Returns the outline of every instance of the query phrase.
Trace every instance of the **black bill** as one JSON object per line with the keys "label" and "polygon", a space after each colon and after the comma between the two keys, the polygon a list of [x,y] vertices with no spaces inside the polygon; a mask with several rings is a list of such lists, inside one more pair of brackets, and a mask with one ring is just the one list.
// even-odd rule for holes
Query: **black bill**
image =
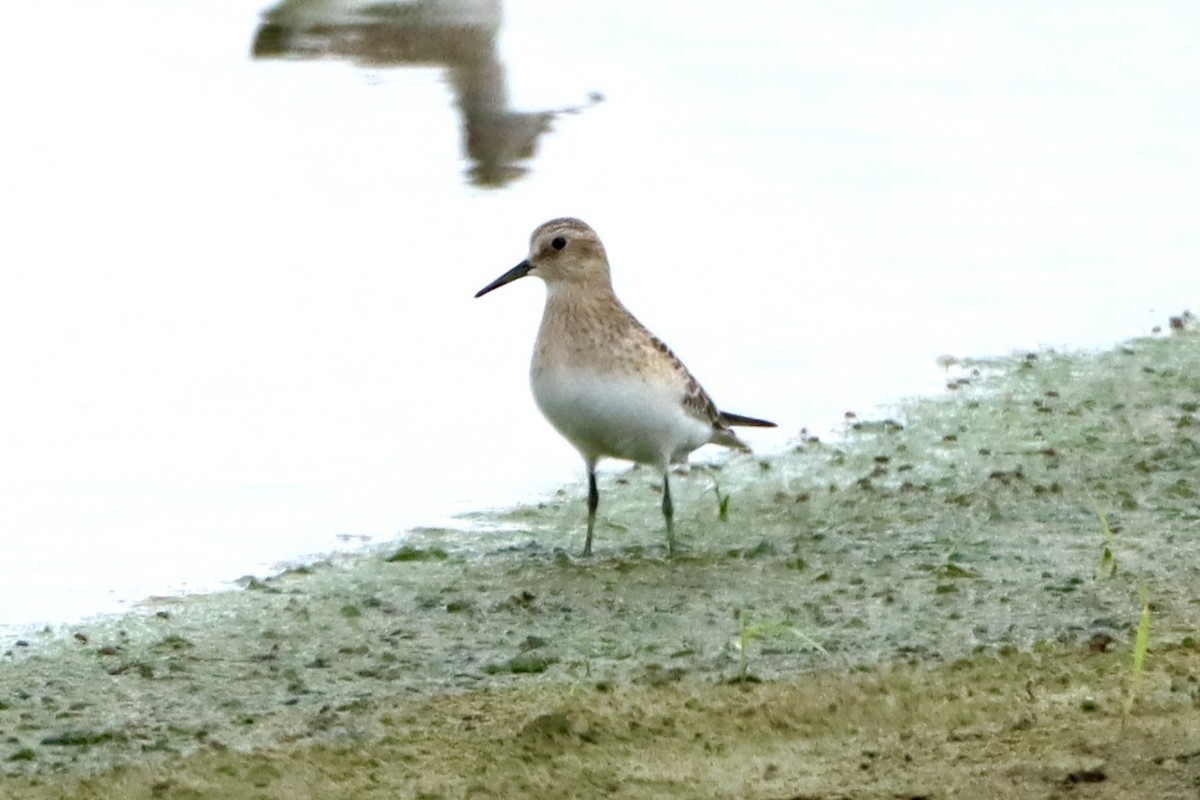
{"label": "black bill", "polygon": [[506,272],[495,280],[476,293],[474,297],[478,298],[504,285],[526,276],[532,268],[532,266],[527,259]]}

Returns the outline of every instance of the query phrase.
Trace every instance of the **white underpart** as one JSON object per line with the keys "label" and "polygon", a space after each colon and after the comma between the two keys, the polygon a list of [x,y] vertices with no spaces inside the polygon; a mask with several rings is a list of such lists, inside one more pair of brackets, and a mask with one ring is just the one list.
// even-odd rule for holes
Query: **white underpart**
{"label": "white underpart", "polygon": [[709,441],[713,431],[712,426],[689,414],[682,405],[683,395],[676,387],[658,386],[631,376],[600,376],[567,369],[535,371],[531,377],[533,393],[538,406],[549,422],[572,443],[591,466],[601,457],[612,457],[653,465],[665,470],[670,463],[684,459],[688,453]]}

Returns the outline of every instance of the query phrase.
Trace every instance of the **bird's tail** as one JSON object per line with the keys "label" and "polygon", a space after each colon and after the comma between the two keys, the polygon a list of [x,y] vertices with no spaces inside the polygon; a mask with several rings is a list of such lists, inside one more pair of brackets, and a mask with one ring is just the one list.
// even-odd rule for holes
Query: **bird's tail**
{"label": "bird's tail", "polygon": [[728,412],[719,412],[721,420],[726,426],[757,427],[777,427],[776,423],[756,418],[750,417]]}
{"label": "bird's tail", "polygon": [[714,435],[710,442],[746,452],[750,452],[750,448],[730,430],[730,426],[759,427],[776,427],[775,423],[764,420],[726,412],[718,412],[720,426],[714,426]]}

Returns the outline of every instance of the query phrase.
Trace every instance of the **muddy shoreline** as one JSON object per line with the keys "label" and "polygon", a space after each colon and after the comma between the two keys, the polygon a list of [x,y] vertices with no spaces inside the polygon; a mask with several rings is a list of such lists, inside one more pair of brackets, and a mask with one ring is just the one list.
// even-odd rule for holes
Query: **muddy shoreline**
{"label": "muddy shoreline", "polygon": [[[781,797],[972,796],[1004,790],[1011,796],[1194,796],[1200,777],[1200,336],[1190,321],[1172,334],[1135,340],[1099,354],[1036,353],[949,366],[947,394],[906,404],[885,420],[848,419],[846,435],[833,444],[799,436],[794,451],[767,459],[735,458],[672,479],[683,556],[666,560],[652,475],[634,469],[606,485],[595,559],[580,561],[581,496],[573,485],[545,504],[469,519],[471,531],[418,530],[404,547],[349,557],[247,582],[244,591],[153,601],[122,617],[0,644],[0,783],[5,797],[479,797],[554,796]],[[1145,595],[1151,602],[1153,633],[1145,674],[1132,675],[1131,650]]]}

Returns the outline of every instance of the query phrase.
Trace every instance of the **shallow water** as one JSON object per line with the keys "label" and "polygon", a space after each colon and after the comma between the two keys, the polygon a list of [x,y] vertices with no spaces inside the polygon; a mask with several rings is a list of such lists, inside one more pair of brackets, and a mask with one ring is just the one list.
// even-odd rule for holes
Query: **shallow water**
{"label": "shallow water", "polygon": [[703,11],[671,4],[430,3],[371,17],[352,4],[122,2],[26,4],[8,10],[15,41],[0,56],[9,129],[0,164],[11,206],[0,251],[7,280],[0,301],[0,363],[7,389],[0,397],[0,626],[24,627],[116,608],[149,594],[211,588],[250,571],[448,521],[453,514],[527,500],[579,475],[578,458],[535,413],[524,378],[542,293],[529,281],[475,302],[471,293],[523,257],[528,230],[551,215],[578,214],[601,231],[625,302],[679,353],[723,406],[780,421],[781,430],[752,437],[760,451],[779,450],[804,426],[824,432],[849,408],[861,410],[942,385],[938,354],[982,355],[1047,344],[1087,347],[1112,342],[1196,303],[1200,167],[1191,156],[1200,57],[1187,39],[1200,14],[1191,4],[1065,6],[916,3],[884,14],[872,3],[771,4]]}

